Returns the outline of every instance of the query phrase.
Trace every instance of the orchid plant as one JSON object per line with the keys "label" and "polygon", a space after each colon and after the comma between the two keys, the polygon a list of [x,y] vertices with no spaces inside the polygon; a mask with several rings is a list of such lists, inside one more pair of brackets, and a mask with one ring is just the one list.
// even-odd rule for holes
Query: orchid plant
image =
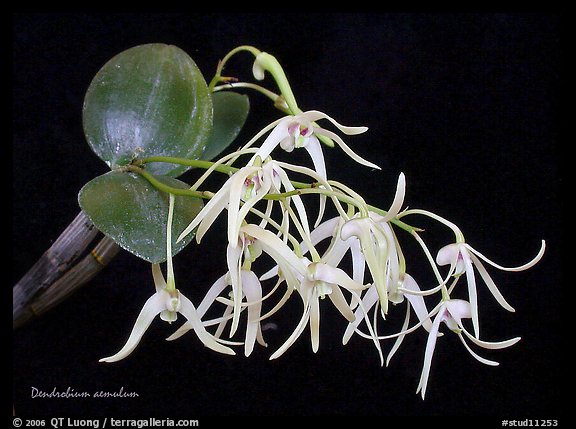
{"label": "orchid plant", "polygon": [[[182,315],[186,319],[167,340],[174,340],[191,331],[203,345],[218,353],[234,355],[238,347],[249,357],[257,345],[267,347],[262,326],[284,310],[289,300],[301,301],[302,315],[280,347],[270,353],[270,360],[282,357],[308,330],[313,353],[320,349],[321,333],[321,322],[321,313],[333,305],[342,319],[342,343],[347,344],[355,334],[375,347],[381,365],[388,364],[407,335],[424,329],[428,338],[421,358],[422,370],[417,390],[424,399],[442,326],[457,335],[470,355],[483,364],[498,365],[473,351],[471,345],[486,349],[501,349],[518,343],[518,337],[493,343],[481,338],[478,289],[484,285],[502,308],[514,312],[490,276],[487,266],[504,271],[523,271],[535,265],[544,256],[545,241],[530,262],[509,269],[494,262],[467,243],[461,229],[448,219],[423,209],[405,208],[407,177],[399,172],[394,196],[381,209],[347,185],[331,179],[324,150],[332,147],[342,151],[359,168],[381,169],[354,151],[343,138],[367,132],[366,126],[344,126],[331,116],[316,110],[301,111],[282,67],[274,56],[250,46],[239,46],[222,58],[209,84],[203,78],[191,57],[174,46],[154,44],[135,47],[117,55],[101,69],[88,89],[84,106],[84,127],[89,145],[113,170],[89,182],[79,193],[79,205],[94,224],[120,246],[150,263],[155,291],[145,303],[123,348],[100,362],[116,362],[136,351],[149,326],[158,318],[172,324]],[[185,294],[186,285],[177,285],[172,258],[193,240],[200,246],[207,233],[220,236],[214,225],[226,221],[226,248],[220,273],[197,306]],[[282,115],[228,154],[223,152],[238,136],[248,115],[249,101],[238,89],[255,91],[270,99]],[[241,52],[254,56],[252,74],[258,82],[271,75],[277,90],[222,75],[230,59]],[[435,281],[420,284],[411,271],[399,239],[400,232],[418,243]],[[429,248],[416,221],[423,216],[451,230],[455,240],[436,250]],[[393,333],[387,329],[392,307],[404,305],[405,315],[401,328]],[[191,169],[202,172],[192,185],[176,178]],[[307,153],[305,165],[298,164],[290,154],[303,148]],[[386,356],[384,344],[391,343]]]}

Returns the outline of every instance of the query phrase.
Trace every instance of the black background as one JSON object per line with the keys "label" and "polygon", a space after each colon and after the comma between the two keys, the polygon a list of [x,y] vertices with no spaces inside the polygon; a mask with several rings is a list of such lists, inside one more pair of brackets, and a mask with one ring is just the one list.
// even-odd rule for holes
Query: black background
{"label": "black background", "polygon": [[[459,224],[470,244],[503,265],[518,265],[533,257],[542,238],[549,244],[544,259],[533,269],[519,273],[490,272],[515,311],[513,315],[499,308],[484,287],[480,292],[482,329],[487,340],[501,340],[521,335],[522,341],[508,350],[478,352],[501,363],[499,367],[486,367],[470,357],[453,334],[439,340],[425,402],[416,393],[426,338],[424,331],[408,337],[388,368],[381,368],[373,345],[356,337],[344,348],[339,341],[345,323],[332,311],[323,312],[320,352],[311,353],[307,331],[286,355],[272,362],[267,358],[288,336],[301,311],[296,299],[289,307],[293,313],[278,320],[279,330],[266,333],[269,349],[258,347],[250,358],[221,356],[205,348],[191,335],[171,344],[163,340],[173,329],[155,321],[135,353],[115,365],[97,363],[120,348],[141,306],[153,289],[148,264],[123,251],[104,272],[51,313],[13,332],[13,403],[20,416],[74,416],[191,417],[234,415],[250,416],[379,415],[499,416],[509,418],[559,418],[561,411],[562,352],[561,304],[563,297],[562,244],[566,241],[562,215],[563,181],[560,120],[562,49],[560,13],[242,13],[222,12],[190,14],[21,13],[13,14],[13,107],[12,284],[16,283],[80,210],[75,196],[84,183],[107,170],[85,143],[81,121],[82,98],[94,74],[113,55],[138,44],[159,42],[175,44],[190,54],[209,80],[220,57],[238,44],[251,44],[276,56],[283,64],[302,109],[322,109],[345,125],[367,125],[370,132],[347,140],[358,152],[383,167],[380,173],[353,164],[336,149],[327,153],[329,175],[350,185],[375,204],[385,208],[391,200],[397,176],[402,170],[408,179],[405,205],[432,210]],[[175,258],[178,285],[195,303],[224,267],[220,236],[215,232],[204,247],[190,246]],[[42,390],[115,391],[121,388],[140,394],[135,399],[31,399],[32,386]],[[245,139],[278,115],[261,96],[251,92],[252,112],[241,138]],[[249,80],[250,57],[239,55],[226,71]],[[426,270],[421,253],[409,244],[408,264],[416,274]],[[428,238],[436,245],[449,243],[443,228],[431,228]]]}

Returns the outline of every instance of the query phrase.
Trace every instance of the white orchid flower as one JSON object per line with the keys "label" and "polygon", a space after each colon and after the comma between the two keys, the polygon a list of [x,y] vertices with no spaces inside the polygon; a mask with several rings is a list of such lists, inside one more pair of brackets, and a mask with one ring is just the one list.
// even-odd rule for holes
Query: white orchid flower
{"label": "white orchid flower", "polygon": [[464,338],[462,333],[475,344],[486,349],[500,349],[512,346],[521,339],[518,337],[499,342],[493,342],[481,341],[467,331],[462,324],[462,318],[472,318],[471,306],[468,301],[457,299],[451,299],[445,301],[441,304],[432,324],[428,337],[426,347],[423,367],[417,391],[421,393],[422,399],[424,399],[428,382],[432,360],[435,349],[441,323],[444,322],[452,332],[456,333],[468,352],[476,359],[482,363],[495,366],[499,363],[481,357],[471,350]]}
{"label": "white orchid flower", "polygon": [[503,267],[493,262],[466,243],[462,242],[453,243],[443,247],[439,251],[436,258],[437,264],[441,266],[446,265],[450,265],[450,273],[456,277],[465,274],[467,282],[469,299],[471,307],[471,315],[475,336],[479,339],[479,322],[478,309],[477,288],[474,267],[475,266],[492,295],[503,308],[511,312],[516,311],[504,298],[481,261],[481,260],[501,270],[508,271],[520,271],[525,270],[535,265],[543,256],[545,249],[545,241],[542,241],[540,250],[536,256],[529,262],[520,266],[514,267]]}
{"label": "white orchid flower", "polygon": [[162,273],[159,264],[152,264],[152,271],[156,292],[147,300],[139,314],[127,341],[123,347],[118,353],[100,360],[100,362],[114,362],[123,359],[133,352],[139,343],[142,337],[156,316],[160,315],[161,319],[170,323],[174,322],[177,318],[178,313],[182,314],[188,321],[203,344],[212,349],[221,353],[235,355],[233,350],[221,344],[211,335],[205,329],[193,303],[176,288],[172,260],[172,230],[174,207],[174,195],[169,193],[169,203],[166,236],[167,268],[167,281]]}
{"label": "white orchid flower", "polygon": [[[244,343],[244,356],[248,356],[252,353],[257,339],[261,345],[266,346],[262,333],[261,327],[262,289],[260,282],[257,276],[251,271],[242,269],[240,275],[242,286],[242,294],[247,302],[241,302],[241,306],[246,309],[247,314],[246,331]],[[220,296],[228,287],[232,286],[232,282],[229,273],[227,273],[216,280],[204,297],[197,310],[199,316],[203,317],[211,306],[218,301],[224,302],[226,306],[222,317],[213,321],[205,321],[202,323],[206,326],[217,323],[218,327],[214,336],[219,339],[227,322],[233,317],[232,312],[237,310],[235,309],[237,300],[234,296],[231,300],[226,300]],[[171,341],[180,337],[193,328],[192,323],[186,322],[173,334],[166,339]]]}
{"label": "white orchid flower", "polygon": [[[279,268],[290,292],[296,289],[299,284],[299,279],[306,273],[306,267],[287,244],[272,232],[254,224],[245,224],[240,229],[238,239],[239,245],[234,247],[229,244],[227,248],[227,259],[228,273],[214,283],[199,307],[199,311],[201,318],[210,305],[216,301],[227,286],[232,286],[231,300],[228,300],[225,317],[231,316],[232,322],[230,336],[234,335],[239,324],[240,312],[247,307],[248,311],[249,327],[245,344],[245,353],[250,354],[253,348],[255,336],[259,331],[257,320],[261,319],[260,314],[261,310],[262,290],[259,279],[249,268],[256,259],[263,253],[270,256]],[[191,328],[191,324],[185,324],[173,335],[169,339],[175,339]],[[217,336],[226,324],[221,322]],[[221,321],[228,321],[227,317]],[[245,296],[246,303],[242,302]],[[289,297],[289,293],[283,301]]]}
{"label": "white orchid flower", "polygon": [[286,352],[289,348],[300,336],[308,323],[310,327],[311,344],[313,352],[317,352],[319,348],[320,314],[320,299],[327,297],[342,315],[350,322],[354,320],[354,314],[347,302],[340,288],[356,292],[366,289],[366,285],[356,282],[342,270],[322,262],[311,262],[303,257],[303,262],[307,264],[306,275],[302,277],[297,289],[302,299],[304,307],[304,312],[294,331],[284,343],[271,355],[270,359],[276,359]]}
{"label": "white orchid flower", "polygon": [[295,148],[303,148],[309,153],[317,173],[326,181],[326,168],[321,145],[317,136],[324,136],[331,139],[349,156],[355,161],[363,165],[380,170],[379,166],[359,156],[335,133],[315,125],[316,120],[327,119],[340,131],[348,135],[355,135],[367,131],[368,127],[350,127],[339,124],[336,120],[322,112],[313,110],[298,114],[294,116],[290,115],[283,118],[275,123],[275,127],[262,144],[260,148],[253,157],[254,160],[258,156],[262,159],[267,158],[275,148],[279,146],[290,153]]}
{"label": "white orchid flower", "polygon": [[[314,166],[314,174],[319,183],[327,182],[327,174],[323,152],[318,136],[330,138],[338,144],[348,156],[360,164],[377,169],[381,169],[377,165],[361,157],[352,151],[338,135],[316,125],[315,121],[322,119],[327,119],[345,134],[353,135],[362,133],[366,131],[367,127],[350,127],[342,125],[329,116],[321,112],[313,110],[294,115],[289,115],[274,122],[262,131],[267,131],[270,127],[274,127],[248,164],[254,163],[258,158],[265,159],[279,146],[287,152],[291,152],[296,148],[304,148],[308,153]],[[325,195],[319,195],[320,205],[318,218],[316,225],[320,223],[327,199]],[[244,146],[243,150],[247,150],[261,133]],[[327,187],[321,184],[322,187]]]}
{"label": "white orchid flower", "polygon": [[[312,349],[315,353],[319,349],[320,299],[327,297],[343,316],[349,321],[354,320],[354,313],[343,294],[341,288],[356,294],[369,286],[362,284],[364,263],[354,262],[354,265],[362,265],[362,270],[354,270],[355,278],[352,278],[337,266],[350,248],[358,249],[356,253],[360,254],[359,246],[355,246],[358,240],[352,239],[347,243],[340,239],[339,232],[343,220],[337,217],[324,222],[312,231],[309,243],[304,242],[299,245],[303,254],[310,252],[309,244],[314,246],[325,239],[332,238],[330,245],[323,255],[315,263],[306,257],[300,258],[300,269],[293,273],[298,283],[295,288],[299,293],[303,303],[304,311],[300,321],[294,331],[281,347],[270,358],[274,359],[284,354],[302,333],[309,323]],[[281,266],[276,266],[260,278],[267,279],[285,272]]]}
{"label": "white orchid flower", "polygon": [[[302,333],[309,323],[312,349],[315,353],[319,349],[320,299],[327,297],[343,316],[349,321],[354,321],[354,314],[346,300],[341,289],[356,293],[369,287],[361,283],[360,270],[356,271],[359,282],[349,276],[337,266],[347,251],[353,244],[342,241],[337,232],[343,221],[338,218],[333,218],[323,223],[312,231],[310,244],[314,245],[331,236],[334,240],[318,262],[311,262],[307,257],[299,258],[277,237],[269,231],[263,230],[251,225],[242,228],[244,232],[256,233],[265,243],[264,252],[269,253],[272,248],[278,252],[277,256],[271,255],[278,265],[263,275],[260,279],[268,279],[276,275],[284,278],[288,277],[289,289],[297,290],[303,302],[304,312],[294,331],[285,342],[269,359],[276,359],[286,352]],[[303,242],[300,246],[302,253],[306,254],[310,250],[307,243]],[[358,245],[358,255],[360,250]]]}
{"label": "white orchid flower", "polygon": [[[366,334],[362,334],[363,337],[370,338],[374,340],[396,337],[396,341],[386,359],[386,365],[388,365],[394,353],[398,349],[407,333],[413,331],[417,326],[422,326],[429,332],[432,325],[423,295],[420,288],[415,280],[410,274],[403,273],[399,281],[399,289],[396,293],[397,298],[395,304],[401,303],[405,298],[408,301],[404,325],[398,334],[393,335],[389,335],[383,338]],[[349,323],[343,336],[342,343],[346,345],[354,333],[358,331],[360,323],[364,320],[370,326],[370,320],[368,312],[379,303],[379,295],[376,287],[373,283],[365,292],[360,303],[355,311],[355,320]],[[411,307],[414,311],[419,321],[417,325],[408,329],[410,310]],[[372,325],[370,330],[376,333],[376,326]],[[389,286],[393,283],[390,280]]]}
{"label": "white orchid flower", "polygon": [[238,326],[240,314],[242,297],[245,293],[243,290],[243,267],[245,263],[249,265],[260,255],[262,251],[255,243],[255,239],[243,233],[240,233],[237,240],[239,244],[237,246],[233,246],[229,243],[227,247],[226,255],[228,270],[228,274],[232,288],[233,308],[233,315],[230,336],[233,336]]}
{"label": "white orchid flower", "polygon": [[396,193],[390,209],[384,217],[373,213],[366,217],[356,217],[349,220],[342,226],[340,235],[343,240],[347,240],[351,237],[357,237],[360,242],[362,252],[379,296],[381,312],[384,318],[388,310],[388,283],[389,279],[396,283],[399,276],[399,271],[397,253],[397,242],[387,222],[392,219],[399,213],[405,194],[405,175],[401,173],[398,179]]}
{"label": "white orchid flower", "polygon": [[144,305],[136,321],[127,341],[120,351],[113,355],[99,360],[101,362],[115,362],[123,359],[133,352],[139,343],[143,335],[157,315],[160,315],[161,319],[171,323],[176,320],[178,313],[182,314],[188,321],[196,334],[203,344],[211,349],[224,354],[235,355],[233,350],[221,344],[210,334],[206,331],[192,302],[177,289],[169,290],[160,269],[159,264],[152,264],[153,275],[156,289],[156,293],[149,298]]}
{"label": "white orchid flower", "polygon": [[[228,210],[227,232],[229,245],[234,248],[237,246],[240,228],[249,213],[257,203],[270,193],[291,192],[295,189],[281,165],[272,159],[267,159],[262,165],[259,157],[255,157],[250,163],[233,174],[225,183],[220,190],[216,193],[178,237],[178,242],[196,228],[196,241],[200,243],[204,235],[224,209]],[[295,195],[285,199],[293,203],[305,234],[310,234],[309,224],[305,207],[299,195]],[[267,211],[271,210],[270,204]]]}

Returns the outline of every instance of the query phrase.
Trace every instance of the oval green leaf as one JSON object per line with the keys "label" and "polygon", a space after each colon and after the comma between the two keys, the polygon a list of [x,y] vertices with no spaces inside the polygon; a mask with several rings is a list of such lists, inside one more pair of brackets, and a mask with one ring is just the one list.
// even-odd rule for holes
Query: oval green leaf
{"label": "oval green leaf", "polygon": [[[191,57],[178,47],[164,44],[147,44],[131,48],[115,56],[102,67],[92,81],[85,96],[83,107],[83,127],[88,143],[94,152],[112,169],[130,163],[133,159],[151,156],[171,156],[198,159],[202,154],[212,130],[212,103],[205,80]],[[176,177],[186,171],[187,167],[163,163],[155,163],[148,168],[151,173]]]}
{"label": "oval green leaf", "polygon": [[[169,201],[169,194],[157,190],[145,179],[138,174],[112,171],[91,180],[79,192],[78,199],[80,206],[97,228],[110,237],[120,246],[137,256],[151,263],[158,263],[166,261],[167,224]],[[204,205],[201,199],[185,196],[175,196],[172,236],[172,255],[177,254],[190,242],[194,234],[187,236],[177,244],[176,239],[194,218]],[[172,187],[188,189],[189,185],[176,179],[157,175],[158,180]]]}
{"label": "oval green leaf", "polygon": [[211,160],[215,158],[220,154],[233,142],[240,132],[247,118],[250,107],[248,96],[232,92],[216,92],[212,94],[213,110],[213,129],[201,159],[206,160]]}

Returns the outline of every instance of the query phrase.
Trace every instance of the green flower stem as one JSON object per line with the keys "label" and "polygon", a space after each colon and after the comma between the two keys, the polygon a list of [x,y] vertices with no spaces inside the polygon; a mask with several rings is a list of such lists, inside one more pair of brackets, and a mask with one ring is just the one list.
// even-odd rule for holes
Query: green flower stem
{"label": "green flower stem", "polygon": [[[154,162],[161,162],[181,165],[193,167],[203,169],[208,169],[214,166],[215,162],[193,159],[189,159],[176,157],[164,156],[152,156],[139,160],[138,165]],[[227,174],[232,174],[238,171],[240,169],[223,164],[220,164],[215,167],[215,171]]]}
{"label": "green flower stem", "polygon": [[221,73],[225,65],[232,56],[239,52],[247,51],[251,53],[256,57],[262,52],[254,47],[247,45],[243,45],[235,48],[228,52],[223,59],[219,61],[215,75],[208,86],[208,90],[213,93],[216,84],[222,81],[222,77]]}
{"label": "green flower stem", "polygon": [[[198,160],[165,156],[153,156],[139,160],[135,166],[140,166],[140,165],[152,162],[162,162],[183,165],[197,168],[206,169],[213,167],[216,163],[211,161]],[[232,174],[238,171],[240,169],[224,164],[219,164],[214,167],[215,171],[226,174]],[[302,182],[291,181],[291,182],[295,188],[309,188],[319,186],[315,183],[310,184]]]}
{"label": "green flower stem", "polygon": [[165,184],[160,181],[153,175],[146,171],[142,168],[135,165],[128,165],[124,167],[123,166],[123,170],[137,173],[149,181],[149,183],[155,187],[159,190],[167,193],[179,196],[186,196],[198,198],[207,199],[211,198],[212,193],[199,191],[195,191],[186,189],[175,188]]}
{"label": "green flower stem", "polygon": [[229,59],[237,53],[246,51],[252,53],[256,59],[258,66],[270,73],[276,82],[285,101],[291,113],[294,114],[303,113],[298,107],[295,98],[282,67],[275,57],[252,46],[247,45],[243,45],[232,49],[219,63],[215,75],[208,86],[210,92],[214,91],[218,83],[227,80],[222,78],[222,72]]}
{"label": "green flower stem", "polygon": [[167,225],[167,242],[166,246],[167,252],[167,285],[166,290],[171,293],[176,290],[175,279],[173,267],[172,256],[172,227],[173,219],[174,205],[175,199],[174,194],[170,193],[169,196],[169,207]]}
{"label": "green flower stem", "polygon": [[259,85],[253,83],[245,82],[233,82],[213,87],[213,92],[230,89],[239,88],[247,88],[255,90],[259,92],[268,98],[273,101],[275,107],[287,114],[291,114],[291,110],[285,100],[282,96],[271,91]]}
{"label": "green flower stem", "polygon": [[[208,86],[209,92],[213,92],[227,87],[240,86],[240,85],[258,90],[274,101],[275,107],[287,114],[297,115],[303,112],[298,106],[295,97],[285,73],[280,63],[275,57],[252,46],[247,45],[243,45],[232,49],[219,63],[215,75]],[[234,79],[221,77],[225,65],[231,57],[237,53],[246,51],[252,53],[255,58],[255,65],[265,71],[268,71],[274,79],[280,91],[280,96],[258,85],[242,83],[240,84],[234,83]],[[329,147],[334,147],[334,143],[332,139],[323,135],[317,135],[318,139],[323,143]],[[223,82],[226,84],[216,88],[216,84]]]}
{"label": "green flower stem", "polygon": [[[296,189],[292,191],[266,195],[263,199],[270,200],[281,200],[290,196],[310,194],[323,195],[337,199],[342,202],[355,207],[362,211],[366,209],[385,216],[387,212],[375,206],[359,204],[359,202],[350,196],[318,187],[318,183],[291,182]],[[197,198],[209,199],[214,195],[212,192],[173,188],[161,182],[145,170],[137,165],[126,165],[124,169],[140,174],[159,190],[176,195],[196,197]],[[210,161],[195,160],[172,157],[156,156],[140,160],[140,165],[150,162],[166,162],[206,169],[210,168],[214,163]],[[394,217],[390,222],[402,229],[410,233],[421,231],[421,229],[412,226]],[[232,174],[240,169],[225,165],[218,165],[215,169],[216,171],[227,174]]]}

